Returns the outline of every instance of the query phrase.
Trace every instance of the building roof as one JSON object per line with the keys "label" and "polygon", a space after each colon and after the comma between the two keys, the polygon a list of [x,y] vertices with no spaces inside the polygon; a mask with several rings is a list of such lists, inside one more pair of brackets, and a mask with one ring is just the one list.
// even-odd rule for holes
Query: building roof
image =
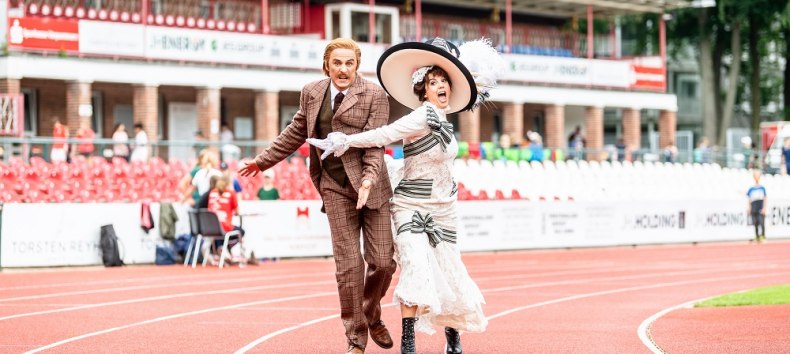
{"label": "building roof", "polygon": [[[514,13],[524,13],[557,17],[586,16],[588,4],[592,5],[595,16],[609,16],[646,13],[661,13],[672,9],[692,6],[692,3],[700,1],[682,0],[512,0],[512,4]],[[431,3],[473,8],[486,8],[504,10],[506,0],[422,0],[426,3]]]}

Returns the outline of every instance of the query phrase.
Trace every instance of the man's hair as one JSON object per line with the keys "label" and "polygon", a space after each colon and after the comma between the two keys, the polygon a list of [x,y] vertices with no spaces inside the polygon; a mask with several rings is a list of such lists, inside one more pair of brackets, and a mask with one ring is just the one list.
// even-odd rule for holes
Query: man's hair
{"label": "man's hair", "polygon": [[349,49],[354,51],[356,56],[356,67],[357,71],[361,62],[361,51],[359,47],[355,41],[351,39],[345,38],[336,38],[329,43],[326,47],[323,59],[323,71],[325,75],[329,76],[329,69],[328,71],[330,54],[336,49]]}
{"label": "man's hair", "polygon": [[442,77],[446,78],[448,82],[450,87],[452,88],[452,83],[447,72],[438,66],[434,66],[426,72],[424,77],[422,81],[418,83],[413,86],[413,91],[418,98],[420,102],[424,102],[426,99],[425,95],[427,91],[426,87],[429,80],[429,75],[433,74],[434,78],[438,77]]}

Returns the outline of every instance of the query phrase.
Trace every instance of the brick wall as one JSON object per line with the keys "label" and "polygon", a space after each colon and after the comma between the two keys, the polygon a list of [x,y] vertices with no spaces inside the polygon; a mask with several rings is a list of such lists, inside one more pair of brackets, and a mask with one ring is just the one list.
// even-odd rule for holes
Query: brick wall
{"label": "brick wall", "polygon": [[[35,90],[37,98],[37,113],[38,115],[36,136],[51,137],[54,124],[53,119],[58,116],[64,124],[66,121],[66,86],[65,81],[53,80],[21,79],[21,88],[31,89]],[[72,137],[77,131],[71,131]]]}
{"label": "brick wall", "polygon": [[503,119],[503,130],[505,134],[508,134],[513,144],[521,144],[522,141],[525,134],[524,127],[524,105],[519,103],[505,103],[503,106],[502,121]]}
{"label": "brick wall", "polygon": [[149,142],[154,142],[158,140],[159,131],[158,116],[158,86],[135,85],[133,88],[133,104],[134,124],[143,123],[143,129],[147,134]]}
{"label": "brick wall", "polygon": [[544,145],[549,148],[565,148],[564,117],[564,113],[565,107],[561,105],[547,105],[545,108],[545,117],[546,131]]}
{"label": "brick wall", "polygon": [[626,146],[631,149],[639,149],[641,146],[641,119],[640,110],[636,109],[623,109],[622,113],[623,135],[623,141]]}
{"label": "brick wall", "polygon": [[473,144],[480,143],[480,109],[477,110],[461,112],[459,116],[460,134],[461,140]]}
{"label": "brick wall", "polygon": [[676,112],[665,110],[660,111],[659,124],[659,144],[662,149],[670,144],[677,145],[677,142],[675,141],[676,135],[677,121]]}
{"label": "brick wall", "polygon": [[255,93],[254,108],[255,115],[254,124],[255,131],[254,136],[255,140],[262,140],[271,141],[280,133],[279,124],[280,119],[279,108],[279,92],[274,92],[260,91]]}
{"label": "brick wall", "polygon": [[[206,140],[213,141],[218,141],[219,139],[220,102],[220,89],[216,88],[198,88],[196,96],[197,100],[197,116],[198,126],[203,132]],[[215,132],[211,130],[212,124],[216,128]]]}
{"label": "brick wall", "polygon": [[221,124],[227,124],[229,128],[233,131],[236,117],[248,117],[255,120],[255,95],[253,91],[236,89],[221,89],[222,119]]}
{"label": "brick wall", "polygon": [[0,93],[7,94],[19,94],[21,91],[21,80],[17,79],[10,79],[4,78],[6,79],[0,79]]}
{"label": "brick wall", "polygon": [[601,151],[603,147],[603,107],[585,107],[585,128],[586,132],[585,136],[586,144],[585,148],[588,152],[587,156],[589,160],[593,160],[600,161],[604,156],[603,152]]}
{"label": "brick wall", "polygon": [[[115,107],[118,105],[133,105],[133,89],[131,85],[124,84],[94,83],[92,86],[93,91],[100,91],[102,98],[103,132],[96,132],[97,137],[112,138],[113,130],[115,123]],[[127,127],[130,131],[133,127]]]}

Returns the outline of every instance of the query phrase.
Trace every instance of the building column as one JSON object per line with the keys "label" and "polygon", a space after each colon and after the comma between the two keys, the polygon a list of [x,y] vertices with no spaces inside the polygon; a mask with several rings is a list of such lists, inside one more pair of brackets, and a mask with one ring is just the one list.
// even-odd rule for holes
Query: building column
{"label": "building column", "polygon": [[21,80],[19,79],[3,78],[5,79],[0,79],[0,93],[5,94],[11,94],[15,95],[21,93]]}
{"label": "building column", "polygon": [[480,144],[480,110],[460,112],[459,116],[460,132],[461,140],[469,143],[470,144]]}
{"label": "building column", "polygon": [[254,113],[255,117],[254,123],[255,131],[254,136],[255,140],[273,141],[278,135],[280,131],[279,126],[279,92],[273,91],[260,91],[255,93]]}
{"label": "building column", "polygon": [[[133,88],[133,111],[134,123],[142,123],[143,129],[146,133],[150,142],[157,142],[159,134],[159,118],[158,86],[146,85],[135,85]],[[131,132],[133,131],[132,127],[127,127],[127,130]],[[163,137],[165,141],[168,138]]]}
{"label": "building column", "polygon": [[635,151],[641,149],[641,124],[640,109],[628,108],[622,111],[623,141],[627,151]]}
{"label": "building column", "polygon": [[547,148],[565,148],[564,117],[564,105],[546,105],[545,110],[545,123],[546,135],[544,145]]}
{"label": "building column", "polygon": [[524,105],[520,103],[508,103],[504,105],[503,114],[503,127],[504,133],[510,137],[512,143],[520,145],[524,137]]}
{"label": "building column", "polygon": [[671,144],[677,146],[676,137],[677,121],[676,112],[667,110],[661,110],[659,118],[659,148],[663,149]]}
{"label": "building column", "polygon": [[206,140],[214,142],[219,141],[220,125],[220,89],[213,87],[205,87],[197,89],[196,99],[197,103],[197,117],[198,127],[204,134]]}
{"label": "building column", "polygon": [[603,146],[603,107],[598,107],[588,106],[585,110],[585,128],[586,132],[585,136],[586,140],[585,150],[587,150],[587,160],[601,161],[604,157]]}
{"label": "building column", "polygon": [[91,101],[91,82],[71,81],[66,83],[66,115],[65,120],[60,121],[67,126],[70,136],[74,136],[81,125],[82,121],[90,122],[93,113],[93,109]]}

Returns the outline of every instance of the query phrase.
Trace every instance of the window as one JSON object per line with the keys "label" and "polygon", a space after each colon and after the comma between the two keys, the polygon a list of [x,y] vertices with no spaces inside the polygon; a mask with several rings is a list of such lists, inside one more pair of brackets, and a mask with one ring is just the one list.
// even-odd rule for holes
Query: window
{"label": "window", "polygon": [[103,99],[100,91],[93,91],[91,98],[92,111],[91,124],[91,128],[97,135],[101,136],[103,131]]}
{"label": "window", "polygon": [[697,82],[684,80],[680,81],[679,94],[683,97],[694,98],[698,98],[697,89],[698,85]]}
{"label": "window", "polygon": [[37,136],[37,123],[38,119],[37,110],[37,95],[35,89],[22,89],[22,93],[24,97],[24,115],[23,113],[24,121],[24,134],[27,136]]}

